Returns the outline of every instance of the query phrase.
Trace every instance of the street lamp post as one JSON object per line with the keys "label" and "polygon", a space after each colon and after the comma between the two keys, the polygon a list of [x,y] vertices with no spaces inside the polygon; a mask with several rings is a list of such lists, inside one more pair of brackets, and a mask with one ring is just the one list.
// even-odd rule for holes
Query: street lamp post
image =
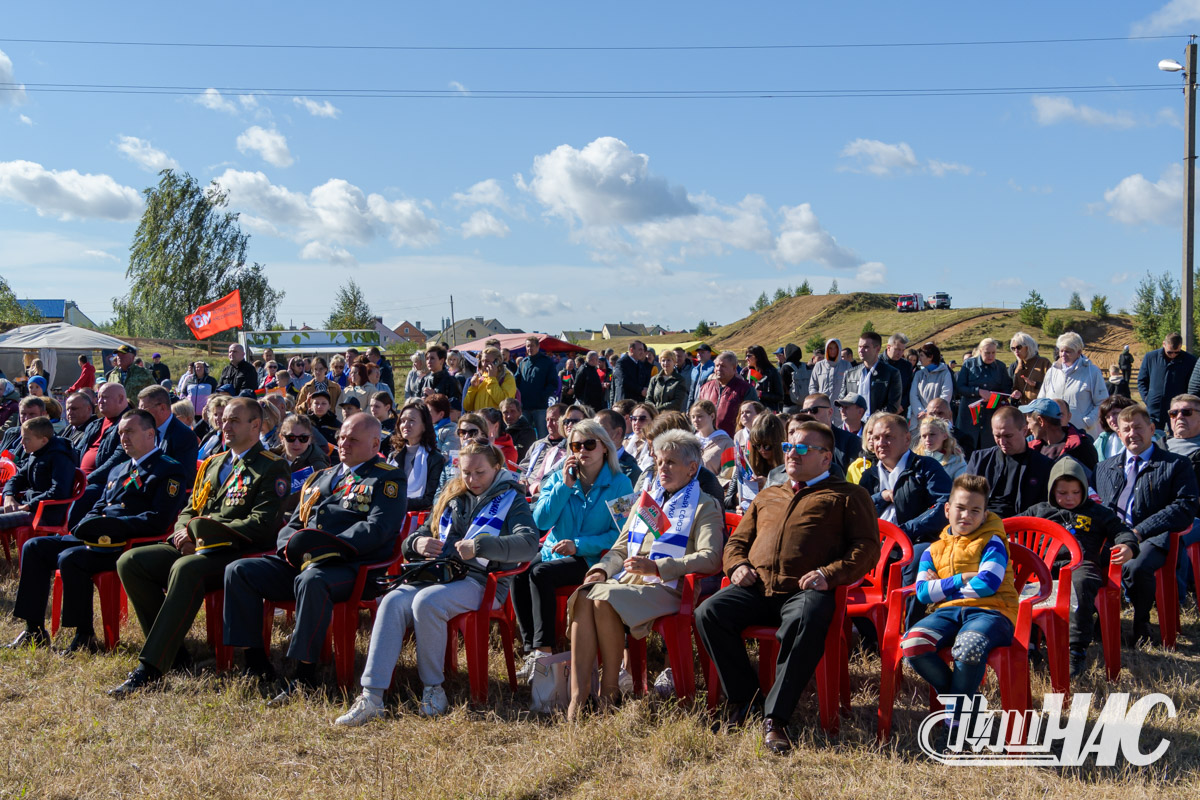
{"label": "street lamp post", "polygon": [[1181,290],[1181,330],[1185,349],[1192,350],[1194,340],[1193,309],[1195,206],[1195,192],[1197,53],[1196,35],[1192,35],[1186,50],[1186,67],[1172,60],[1159,61],[1160,70],[1171,72],[1182,71],[1184,75],[1185,111],[1185,144],[1183,194],[1183,272]]}

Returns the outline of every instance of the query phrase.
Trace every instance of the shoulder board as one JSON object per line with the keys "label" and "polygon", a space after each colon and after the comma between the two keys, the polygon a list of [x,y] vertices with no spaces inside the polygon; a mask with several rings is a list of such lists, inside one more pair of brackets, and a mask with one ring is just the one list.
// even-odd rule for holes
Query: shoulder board
{"label": "shoulder board", "polygon": [[392,471],[397,469],[397,467],[385,461],[381,460],[375,464],[375,468],[387,471]]}
{"label": "shoulder board", "polygon": [[159,459],[163,462],[172,465],[179,465],[179,462],[168,455],[160,451],[159,455]]}
{"label": "shoulder board", "polygon": [[281,461],[282,457],[275,453],[269,450],[263,449],[260,454],[261,456],[273,461]]}

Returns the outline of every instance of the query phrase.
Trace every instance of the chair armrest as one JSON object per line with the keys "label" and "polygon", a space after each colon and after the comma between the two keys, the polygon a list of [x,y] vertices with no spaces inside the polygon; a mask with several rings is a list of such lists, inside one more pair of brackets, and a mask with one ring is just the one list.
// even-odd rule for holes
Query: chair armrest
{"label": "chair armrest", "polygon": [[41,520],[44,510],[48,507],[52,506],[65,505],[69,506],[75,501],[75,497],[56,500],[47,500],[39,501],[38,506],[30,526],[35,529],[42,528]]}
{"label": "chair armrest", "polygon": [[893,636],[898,642],[901,624],[905,615],[904,610],[905,602],[908,597],[915,597],[916,591],[915,585],[890,589],[887,596],[888,611],[886,627],[881,641]]}
{"label": "chair armrest", "polygon": [[1119,588],[1122,583],[1122,565],[1114,563],[1110,561],[1108,572],[1108,580]]}
{"label": "chair armrest", "polygon": [[1051,590],[1050,582],[1039,582],[1039,592],[1035,595],[1022,598],[1019,603],[1017,619],[1013,637],[1014,643],[1020,643],[1023,647],[1028,647],[1031,633],[1034,608],[1037,604],[1049,598]]}
{"label": "chair armrest", "polygon": [[715,572],[713,573],[687,573],[682,577],[679,589],[681,596],[680,615],[689,617],[693,616],[695,609],[699,602],[700,584],[703,579],[721,573]]}

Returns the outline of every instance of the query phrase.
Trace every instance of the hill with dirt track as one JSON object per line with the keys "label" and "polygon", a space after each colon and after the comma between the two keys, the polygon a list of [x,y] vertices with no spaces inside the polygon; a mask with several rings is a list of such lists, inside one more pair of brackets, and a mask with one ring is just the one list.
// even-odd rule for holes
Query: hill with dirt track
{"label": "hill with dirt track", "polygon": [[[740,354],[751,344],[760,344],[770,352],[787,343],[797,344],[808,356],[810,340],[837,338],[852,349],[867,323],[885,338],[897,331],[907,335],[912,347],[931,340],[937,344],[946,358],[961,363],[965,352],[977,346],[982,339],[990,336],[1002,342],[1000,359],[1010,361],[1007,346],[1013,334],[1022,330],[1034,336],[1045,354],[1052,352],[1054,338],[1019,321],[1019,310],[979,307],[901,313],[895,310],[896,295],[856,293],[841,295],[817,295],[784,298],[733,323],[715,328],[706,341],[716,350],[730,349]],[[1097,316],[1089,312],[1051,309],[1049,318],[1062,320],[1085,338],[1087,356],[1102,369],[1115,362],[1123,347],[1129,344],[1137,365],[1146,349],[1135,337],[1130,315]],[[646,343],[660,352],[664,344],[696,344],[697,338],[687,333],[650,338]],[[621,352],[630,340],[614,338],[602,343]]]}

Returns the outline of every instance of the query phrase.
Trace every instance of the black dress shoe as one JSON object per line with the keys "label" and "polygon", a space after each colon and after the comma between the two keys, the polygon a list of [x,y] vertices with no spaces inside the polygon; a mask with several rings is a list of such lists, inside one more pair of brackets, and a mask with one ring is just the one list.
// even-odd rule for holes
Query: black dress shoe
{"label": "black dress shoe", "polygon": [[172,671],[188,671],[192,669],[194,662],[189,652],[185,646],[181,645],[178,650],[172,665]]}
{"label": "black dress shoe", "polygon": [[792,745],[786,729],[786,724],[769,716],[763,723],[764,745],[772,752],[778,755],[786,754],[791,750]]}
{"label": "black dress shoe", "polygon": [[1087,654],[1085,650],[1079,650],[1071,649],[1069,659],[1069,678],[1074,679],[1078,678],[1085,672],[1087,665]]}
{"label": "black dress shoe", "polygon": [[50,645],[50,637],[44,628],[39,628],[35,629],[27,629],[21,632],[12,642],[5,646],[8,649],[15,649],[29,647],[42,647]]}
{"label": "black dress shoe", "polygon": [[140,665],[129,673],[127,679],[117,687],[111,690],[107,694],[115,699],[123,699],[137,692],[157,684],[162,676],[144,665]]}
{"label": "black dress shoe", "polygon": [[72,655],[81,651],[93,654],[101,652],[102,648],[101,644],[93,633],[77,633],[62,653],[65,655]]}

